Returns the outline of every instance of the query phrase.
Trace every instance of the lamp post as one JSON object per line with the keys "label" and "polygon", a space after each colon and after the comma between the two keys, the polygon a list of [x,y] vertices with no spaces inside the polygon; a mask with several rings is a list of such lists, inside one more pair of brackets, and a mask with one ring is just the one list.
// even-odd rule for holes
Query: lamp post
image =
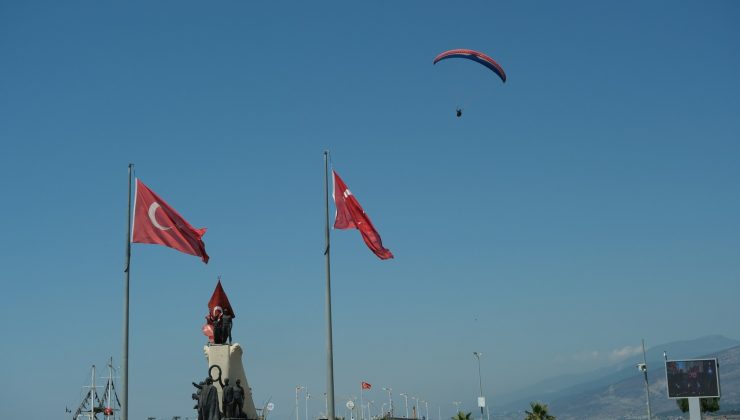
{"label": "lamp post", "polygon": [[421,404],[424,404],[426,409],[426,417],[423,417],[428,420],[429,415],[428,410],[428,402],[424,400],[420,400],[419,403],[420,407],[419,408],[419,416],[421,416]]}
{"label": "lamp post", "polygon": [[400,393],[399,395],[404,397],[405,403],[405,418],[408,418],[408,395],[405,393]]}
{"label": "lamp post", "polygon": [[299,417],[299,391],[305,388],[302,386],[296,386],[295,400],[295,404],[296,420],[300,420]]}
{"label": "lamp post", "polygon": [[306,390],[305,397],[305,419],[307,420],[309,419],[308,414],[308,401],[310,397],[310,395],[308,392],[307,387],[304,389]]}
{"label": "lamp post", "polygon": [[381,389],[388,392],[389,404],[389,410],[392,418],[393,414],[393,402],[391,392],[392,392],[392,388],[388,387],[384,387]]}
{"label": "lamp post", "polygon": [[644,339],[642,341],[643,359],[643,363],[637,364],[638,370],[642,371],[644,375],[647,404],[648,420],[652,420],[651,409],[650,396],[647,370],[645,350]]}
{"label": "lamp post", "polygon": [[480,358],[483,354],[479,352],[473,352],[474,357],[476,358],[478,363],[479,381],[479,392],[480,390],[478,406],[480,406],[481,414],[481,419],[484,419],[484,409],[485,401],[483,396],[482,387],[482,382],[481,369]]}

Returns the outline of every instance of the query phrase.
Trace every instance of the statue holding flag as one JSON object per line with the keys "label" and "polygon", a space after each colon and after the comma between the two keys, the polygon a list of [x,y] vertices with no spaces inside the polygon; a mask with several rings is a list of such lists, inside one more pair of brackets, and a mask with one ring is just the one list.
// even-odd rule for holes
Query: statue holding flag
{"label": "statue holding flag", "polygon": [[231,344],[231,334],[232,320],[235,316],[233,310],[222,286],[219,278],[218,282],[211,298],[208,303],[209,314],[206,317],[206,323],[202,328],[203,334],[209,338],[209,342],[213,344],[225,344],[227,339],[229,344]]}
{"label": "statue holding flag", "polygon": [[[208,303],[208,314],[202,331],[210,341],[202,348],[207,361],[209,376],[215,384],[221,385],[215,387],[218,396],[215,400],[220,409],[224,419],[255,419],[259,418],[246,375],[242,358],[244,350],[238,342],[231,343],[231,320],[236,316],[225,292],[219,276],[218,282]],[[205,418],[202,420],[220,420],[213,418]]]}

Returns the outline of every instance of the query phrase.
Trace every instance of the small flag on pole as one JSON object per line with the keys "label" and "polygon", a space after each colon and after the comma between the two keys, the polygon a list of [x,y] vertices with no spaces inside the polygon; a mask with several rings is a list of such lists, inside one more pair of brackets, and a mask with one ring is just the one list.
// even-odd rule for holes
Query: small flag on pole
{"label": "small flag on pole", "polygon": [[371,389],[372,385],[368,383],[363,381],[364,382],[361,382],[362,389]]}
{"label": "small flag on pole", "polygon": [[209,259],[202,238],[207,228],[195,229],[176,211],[137,178],[136,184],[134,224],[132,243],[160,244],[180,251],[187,254],[201,257],[203,262],[207,264]]}
{"label": "small flag on pole", "polygon": [[334,228],[339,229],[348,229],[355,228],[359,230],[364,241],[370,250],[381,259],[390,259],[394,257],[390,250],[383,247],[382,241],[380,236],[367,215],[355,197],[344,182],[335,171],[333,171],[334,187],[333,196],[336,208],[336,212]]}

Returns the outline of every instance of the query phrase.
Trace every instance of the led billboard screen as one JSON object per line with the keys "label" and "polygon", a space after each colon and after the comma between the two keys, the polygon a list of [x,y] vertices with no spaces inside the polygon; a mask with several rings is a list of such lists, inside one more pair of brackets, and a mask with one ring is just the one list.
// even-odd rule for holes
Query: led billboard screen
{"label": "led billboard screen", "polygon": [[699,397],[704,398],[720,396],[719,376],[717,368],[717,359],[701,359],[699,360],[682,360],[666,361],[667,389],[669,398],[678,398]]}

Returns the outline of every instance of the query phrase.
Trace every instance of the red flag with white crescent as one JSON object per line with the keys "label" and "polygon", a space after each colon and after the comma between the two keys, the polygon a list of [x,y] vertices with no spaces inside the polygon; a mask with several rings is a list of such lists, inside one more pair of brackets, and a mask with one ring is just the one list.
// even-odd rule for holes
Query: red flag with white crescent
{"label": "red flag with white crescent", "polygon": [[336,212],[334,228],[339,229],[348,229],[355,228],[359,230],[364,241],[370,250],[381,259],[389,259],[394,257],[390,250],[383,247],[381,238],[371,221],[355,197],[344,182],[335,171],[333,171],[334,187],[333,196],[336,207]]}
{"label": "red flag with white crescent", "polygon": [[207,264],[209,260],[202,237],[206,233],[206,228],[197,229],[193,227],[176,211],[137,178],[136,184],[134,224],[132,242],[136,243],[159,244],[175,249],[187,254],[201,257],[203,262]]}
{"label": "red flag with white crescent", "polygon": [[220,310],[221,313],[236,318],[227,296],[221,284],[219,279],[216,287],[208,303],[209,313],[213,317],[215,314],[216,310]]}

